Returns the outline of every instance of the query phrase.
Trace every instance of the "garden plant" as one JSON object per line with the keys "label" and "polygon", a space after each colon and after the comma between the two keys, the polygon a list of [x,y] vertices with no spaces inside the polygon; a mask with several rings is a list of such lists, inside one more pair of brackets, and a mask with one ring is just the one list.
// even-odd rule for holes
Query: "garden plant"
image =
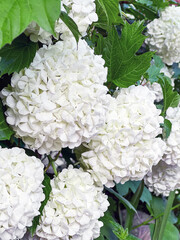
{"label": "garden plant", "polygon": [[126,1],[108,0],[0,0],[0,240],[139,240],[180,240],[180,0],[132,0]]}

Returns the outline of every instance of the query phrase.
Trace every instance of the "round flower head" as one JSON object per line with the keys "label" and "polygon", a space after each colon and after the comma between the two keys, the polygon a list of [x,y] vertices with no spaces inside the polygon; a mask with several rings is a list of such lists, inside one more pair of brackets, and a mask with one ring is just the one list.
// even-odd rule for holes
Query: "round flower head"
{"label": "round flower head", "polygon": [[67,239],[76,240],[87,240],[96,239],[100,234],[100,228],[103,224],[98,219],[103,216],[109,204],[107,200],[107,196],[102,193],[102,188],[94,185],[94,181],[89,173],[85,172],[81,169],[73,169],[71,165],[68,169],[64,169],[58,176],[51,181],[51,185],[52,189],[49,200],[43,211],[43,213],[40,219],[40,224],[37,228],[36,234],[42,239],[55,240],[69,240]]}
{"label": "round flower head", "polygon": [[77,49],[76,40],[72,37],[64,41],[59,41],[54,45],[47,47],[45,46],[39,50],[29,68],[22,70],[19,74],[15,73],[11,80],[12,87],[2,90],[3,103],[7,105],[8,109],[6,112],[7,117],[7,121],[12,127],[16,133],[16,136],[21,137],[28,146],[33,149],[37,149],[41,154],[53,151],[58,151],[63,147],[73,148],[78,146],[83,142],[89,141],[93,135],[97,133],[99,127],[104,124],[106,109],[108,104],[107,89],[103,84],[106,80],[107,70],[104,66],[104,61],[100,56],[96,56],[84,40],[80,40]]}
{"label": "round flower head", "polygon": [[[160,84],[156,82],[152,83],[152,84],[145,79],[144,78],[143,84],[147,83],[146,84],[146,86],[152,91],[153,91],[156,97],[155,101],[158,102],[162,100],[163,98],[163,94],[162,89]],[[171,84],[174,88],[174,80],[173,76],[172,78],[173,74],[166,66],[162,68],[160,72],[161,73],[162,73],[170,79],[171,83]]]}
{"label": "round flower head", "polygon": [[[96,13],[96,9],[95,0],[62,0],[61,3],[61,11],[66,12],[67,8],[69,17],[71,17],[77,25],[80,32],[82,36],[85,36],[89,25],[98,20],[98,17]],[[52,35],[41,28],[37,23],[33,22],[27,27],[25,31],[25,35],[30,36],[31,41],[35,42],[39,41],[43,43],[48,44],[52,42]],[[56,36],[53,37],[58,38],[59,34],[62,33],[65,35],[72,35],[71,31],[68,28],[63,21],[59,18],[55,23],[55,30]],[[66,8],[64,6],[65,4]]]}
{"label": "round flower head", "polygon": [[82,153],[81,157],[82,163],[92,175],[98,185],[104,184],[109,187],[114,186],[114,181],[123,183],[129,180],[141,180],[144,176],[152,167],[152,165],[157,164],[164,152],[165,144],[161,139],[155,138],[161,131],[159,124],[164,120],[159,116],[160,112],[153,103],[155,96],[147,87],[139,86],[138,87],[132,86],[126,89],[122,89],[116,98],[112,98],[105,124],[100,130],[97,136],[93,137],[89,144],[85,145],[88,148],[86,152]]}
{"label": "round flower head", "polygon": [[0,239],[5,240],[12,240],[22,238],[26,231],[26,227],[30,227],[35,216],[39,215],[39,209],[44,198],[42,187],[42,182],[44,177],[43,170],[43,165],[40,160],[35,157],[30,157],[26,155],[24,150],[19,148],[14,148],[10,149],[4,148],[0,148],[0,190],[1,194],[0,201]]}
{"label": "round flower head", "polygon": [[168,6],[165,10],[161,12],[160,18],[154,20],[150,23],[147,26],[148,38],[146,39],[146,43],[149,44],[151,50],[156,51],[156,52],[163,60],[166,64],[171,65],[175,62],[179,62],[180,60],[180,7],[172,6]]}
{"label": "round flower head", "polygon": [[144,179],[145,183],[151,192],[154,192],[156,196],[160,195],[161,194],[164,196],[168,196],[171,190],[172,191],[180,189],[180,167],[176,165],[169,165],[164,162],[165,161],[160,161],[157,166],[153,166],[152,171],[147,174]]}
{"label": "round flower head", "polygon": [[175,108],[169,107],[166,113],[166,118],[170,121],[172,125],[170,135],[167,139],[166,141],[167,147],[165,153],[164,160],[165,160],[167,164],[171,164],[172,165],[176,164],[180,166],[180,106],[179,106]]}

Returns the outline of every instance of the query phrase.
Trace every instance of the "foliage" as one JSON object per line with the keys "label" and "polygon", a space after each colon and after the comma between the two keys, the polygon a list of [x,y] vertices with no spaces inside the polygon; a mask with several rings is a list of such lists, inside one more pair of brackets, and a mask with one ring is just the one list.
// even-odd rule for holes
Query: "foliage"
{"label": "foliage", "polygon": [[113,82],[119,87],[128,87],[136,83],[146,71],[149,67],[151,58],[153,54],[152,52],[149,52],[139,55],[136,54],[139,49],[144,41],[146,37],[141,33],[144,29],[143,22],[135,22],[132,24],[125,22],[124,26],[122,30],[120,39],[117,32],[115,28],[112,28],[108,35],[108,36],[105,40],[103,52],[103,57],[106,61],[106,65],[108,68],[108,81]]}
{"label": "foliage", "polygon": [[6,1],[0,0],[0,7],[1,5],[0,14],[0,47],[4,46],[5,44],[9,43],[20,34],[22,33],[31,21],[37,22],[42,28],[51,33],[54,34],[54,28],[55,22],[58,18],[60,14],[60,0],[50,0],[52,1],[45,0],[39,1],[33,0],[29,1],[25,0],[15,1],[17,0],[8,0]]}
{"label": "foliage", "polygon": [[40,214],[41,215],[37,216],[34,218],[32,226],[29,229],[29,230],[31,234],[32,237],[35,234],[37,226],[39,225],[40,217],[42,214],[44,208],[48,201],[50,194],[50,193],[52,189],[50,183],[50,179],[48,175],[46,173],[44,176],[44,179],[42,183],[44,187],[43,189],[44,195],[45,193],[45,198],[43,202],[42,201],[41,206],[39,210]]}
{"label": "foliage", "polygon": [[9,126],[7,124],[5,120],[5,119],[4,115],[1,100],[0,103],[0,141],[5,140],[10,140],[11,135],[12,137],[13,132]]}
{"label": "foliage", "polygon": [[0,49],[0,58],[1,56],[0,65],[0,75],[2,75],[6,73],[10,74],[14,72],[18,72],[22,69],[29,66],[33,59],[35,55],[38,48],[38,44],[30,41],[29,38],[22,34],[14,40],[13,41],[10,45],[8,44],[4,46],[4,47]]}

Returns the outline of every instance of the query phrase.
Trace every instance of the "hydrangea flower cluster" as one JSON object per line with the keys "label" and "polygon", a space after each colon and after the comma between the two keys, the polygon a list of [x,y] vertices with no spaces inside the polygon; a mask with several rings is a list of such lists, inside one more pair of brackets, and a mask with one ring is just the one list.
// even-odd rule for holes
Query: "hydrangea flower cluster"
{"label": "hydrangea flower cluster", "polygon": [[107,74],[107,70],[104,66],[104,60],[99,56],[94,55],[93,51],[84,40],[79,40],[78,47],[74,38],[69,37],[66,41],[58,41],[55,45],[45,46],[38,50],[34,59],[29,68],[22,70],[19,74],[15,72],[10,82],[12,87],[3,89],[2,94],[3,102],[9,108],[6,112],[7,122],[11,125],[17,136],[23,139],[24,143],[33,149],[37,149],[42,154],[52,151],[58,151],[66,147],[73,148],[78,146],[83,142],[88,142],[97,133],[99,128],[104,124],[106,112],[108,105],[107,89],[103,84],[106,80]]}
{"label": "hydrangea flower cluster", "polygon": [[150,191],[155,193],[157,196],[161,194],[164,196],[168,196],[170,192],[180,188],[180,167],[176,165],[170,165],[163,161],[160,161],[157,165],[152,168],[152,172],[150,172],[146,175],[144,179],[145,183],[148,187]]}
{"label": "hydrangea flower cluster", "polygon": [[167,164],[175,165],[177,164],[180,168],[180,106],[179,106],[175,108],[169,107],[166,113],[166,117],[171,123],[172,124],[170,136],[168,137],[166,141],[167,147],[165,153],[164,160],[165,160]]}
{"label": "hydrangea flower cluster", "polygon": [[[89,25],[93,22],[95,22],[99,19],[96,13],[96,6],[94,2],[96,0],[62,0],[61,3],[61,11],[67,12],[66,11],[67,8],[69,17],[71,17],[77,25],[80,32],[82,36],[85,36]],[[43,43],[48,44],[52,42],[52,35],[44,30],[34,22],[32,22],[27,28],[25,31],[25,35],[30,36],[31,41],[35,42],[39,41]],[[57,38],[61,32],[62,34],[63,32],[63,36],[66,35],[72,35],[72,34],[68,28],[63,22],[60,18],[56,21],[55,26],[55,30],[56,36],[53,37]],[[64,4],[66,6],[66,10],[64,6]]]}
{"label": "hydrangea flower cluster", "polygon": [[180,7],[176,6],[170,6],[165,9],[165,10],[161,12],[160,17],[161,18],[155,19],[147,25],[147,30],[149,38],[146,39],[146,43],[149,45],[151,50],[156,51],[156,52],[163,60],[166,64],[171,65],[175,62],[179,63],[180,59]]}
{"label": "hydrangea flower cluster", "polygon": [[51,185],[52,189],[49,200],[43,211],[43,213],[40,219],[40,224],[37,228],[36,234],[42,239],[63,240],[68,239],[75,240],[87,240],[96,239],[100,234],[100,228],[103,224],[98,219],[103,216],[109,204],[107,200],[107,196],[102,193],[102,188],[94,185],[94,181],[89,173],[85,172],[81,169],[76,169],[69,165],[69,168],[64,170],[55,178],[51,180]]}
{"label": "hydrangea flower cluster", "polygon": [[[156,97],[155,101],[158,102],[162,100],[163,98],[163,94],[162,89],[159,83],[155,82],[151,84],[150,82],[147,82],[146,78],[144,81],[143,79],[143,84],[147,83],[146,84],[146,86],[152,91],[153,91]],[[162,68],[160,72],[161,73],[162,73],[166,76],[171,80],[171,84],[174,88],[174,82],[173,73],[174,72],[170,71],[166,66]]]}
{"label": "hydrangea flower cluster", "polygon": [[160,138],[156,138],[157,135],[161,133],[160,123],[163,121],[159,111],[154,104],[155,95],[146,87],[140,86],[132,86],[126,89],[121,89],[116,98],[111,98],[111,102],[105,125],[100,130],[97,136],[96,136],[86,145],[87,151],[82,154],[81,159],[82,163],[92,175],[95,181],[99,185],[104,184],[109,187],[114,186],[114,181],[123,183],[129,180],[141,180],[147,172],[151,169],[153,165],[157,164],[163,155],[165,148],[165,143]]}
{"label": "hydrangea flower cluster", "polygon": [[43,165],[40,160],[35,157],[30,157],[26,155],[24,150],[19,148],[14,148],[10,149],[4,148],[0,148],[0,177],[0,189],[1,193],[0,204],[0,239],[5,240],[13,240],[18,238],[22,238],[26,231],[26,227],[30,227],[35,216],[39,215],[39,209],[44,198],[42,187],[42,182],[44,177],[43,170]]}

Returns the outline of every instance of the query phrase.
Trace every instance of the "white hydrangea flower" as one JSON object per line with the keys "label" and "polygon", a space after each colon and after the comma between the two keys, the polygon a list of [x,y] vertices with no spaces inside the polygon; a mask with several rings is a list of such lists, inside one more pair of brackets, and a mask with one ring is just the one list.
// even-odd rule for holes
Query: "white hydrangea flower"
{"label": "white hydrangea flower", "polygon": [[161,12],[160,17],[161,18],[155,19],[147,25],[148,38],[146,39],[146,43],[149,44],[151,50],[156,51],[156,52],[163,60],[166,64],[171,65],[175,62],[179,63],[180,59],[180,7],[174,6],[170,6],[165,9],[165,10]]}
{"label": "white hydrangea flower", "polygon": [[94,55],[93,51],[84,40],[79,40],[78,48],[75,40],[73,37],[63,41],[59,41],[54,45],[47,47],[45,46],[38,50],[34,59],[29,68],[23,70],[18,74],[15,72],[11,80],[12,88],[6,88],[1,92],[4,104],[8,105],[8,110],[6,111],[7,121],[12,127],[18,137],[21,137],[28,146],[33,149],[38,149],[39,153],[43,154],[52,151],[58,151],[63,147],[73,148],[78,146],[83,142],[89,141],[97,132],[100,126],[104,125],[106,111],[108,104],[108,98],[106,94],[108,90],[103,84],[106,80],[107,74],[107,68],[104,68],[104,61],[100,56]]}
{"label": "white hydrangea flower", "polygon": [[[65,8],[64,9],[64,4],[69,9],[68,16],[72,18],[77,25],[80,32],[82,36],[85,36],[89,25],[98,20],[98,17],[96,13],[96,9],[95,0],[62,0],[61,3],[61,11],[67,12]],[[31,41],[35,42],[39,41],[45,44],[48,44],[52,42],[52,35],[41,28],[37,23],[33,22],[26,28],[25,33],[28,36],[30,36]],[[71,31],[68,28],[63,21],[59,18],[55,23],[55,30],[56,36],[53,37],[58,38],[60,33],[63,33],[63,35],[72,35]]]}
{"label": "white hydrangea flower", "polygon": [[5,240],[13,240],[18,238],[22,238],[26,231],[26,227],[30,227],[35,216],[39,215],[39,209],[44,198],[42,187],[42,182],[44,177],[43,170],[43,165],[40,160],[35,157],[30,157],[26,155],[24,150],[19,148],[14,148],[10,149],[4,148],[0,148],[0,190],[1,194],[0,201],[0,239]]}
{"label": "white hydrangea flower", "polygon": [[52,42],[52,34],[46,31],[40,27],[37,23],[33,21],[33,22],[30,23],[24,32],[27,35],[25,36],[29,36],[31,41],[33,42],[37,42],[39,41],[44,44],[51,44]]}
{"label": "white hydrangea flower", "polygon": [[153,166],[152,171],[147,174],[144,179],[145,183],[151,192],[154,192],[156,196],[160,195],[161,194],[164,196],[168,196],[170,192],[178,189],[180,190],[180,167],[176,165],[169,165],[164,162],[165,161],[160,161],[157,166]]}
{"label": "white hydrangea flower", "polygon": [[[145,85],[152,91],[153,91],[156,97],[155,101],[156,100],[158,102],[162,100],[163,98],[163,94],[161,86],[159,83],[155,82],[152,84],[145,79],[143,80],[143,84],[147,84]],[[174,78],[171,76],[173,76],[173,72],[165,66],[161,69],[160,73],[164,73],[164,75],[168,77],[169,79],[170,77],[171,83],[171,84],[174,88]]]}
{"label": "white hydrangea flower", "polygon": [[107,209],[109,204],[107,200],[107,196],[102,192],[102,187],[98,187],[94,185],[94,181],[89,173],[85,172],[81,169],[73,169],[71,165],[68,169],[64,169],[58,176],[51,181],[52,190],[48,201],[43,211],[43,214],[40,219],[40,224],[37,228],[36,234],[42,239],[55,240],[87,240],[96,239],[100,234],[100,228],[103,224],[98,219],[104,215],[104,213]]}
{"label": "white hydrangea flower", "polygon": [[152,167],[152,165],[157,164],[162,157],[165,147],[165,143],[159,138],[154,138],[161,133],[160,123],[163,122],[163,118],[159,116],[160,112],[154,104],[154,95],[147,87],[139,86],[138,87],[132,86],[126,89],[122,89],[116,98],[112,98],[105,125],[100,130],[97,136],[92,139],[89,144],[85,145],[89,150],[81,154],[81,161],[92,175],[98,185],[104,184],[109,187],[114,186],[114,181],[123,183],[129,180],[141,180],[144,176]]}
{"label": "white hydrangea flower", "polygon": [[167,147],[165,153],[164,160],[165,160],[167,164],[171,164],[172,165],[176,164],[180,166],[180,106],[179,106],[175,108],[169,107],[166,113],[166,117],[172,124],[171,132],[169,137],[168,137],[166,141]]}

